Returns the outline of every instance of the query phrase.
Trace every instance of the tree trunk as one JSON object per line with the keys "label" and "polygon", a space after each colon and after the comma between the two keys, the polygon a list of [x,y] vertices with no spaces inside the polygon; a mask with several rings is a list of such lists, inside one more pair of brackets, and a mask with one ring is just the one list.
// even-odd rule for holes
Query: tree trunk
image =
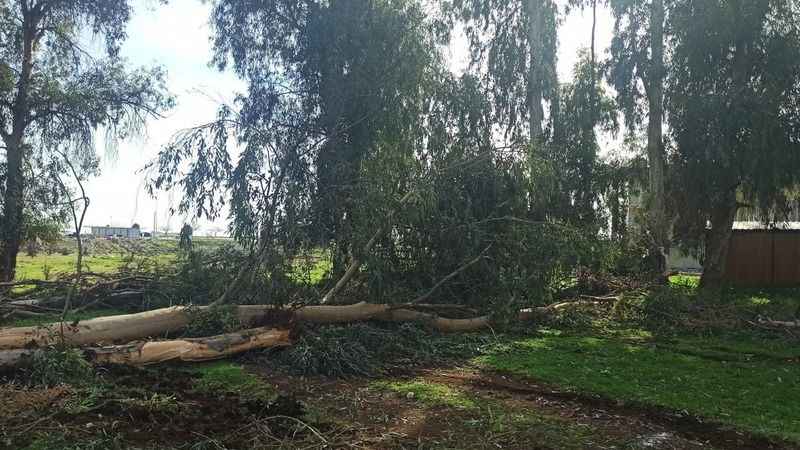
{"label": "tree trunk", "polygon": [[7,175],[3,201],[2,223],[0,223],[0,266],[0,282],[8,282],[13,281],[15,277],[16,261],[21,243],[24,178],[22,170],[22,143],[12,137],[7,142],[6,148],[7,160]]}
{"label": "tree trunk", "polygon": [[719,288],[724,281],[729,247],[733,224],[737,210],[736,193],[733,191],[726,194],[722,200],[712,207],[711,228],[708,233],[703,270],[699,286],[704,289],[712,289]]}
{"label": "tree trunk", "polygon": [[16,260],[21,242],[22,230],[22,219],[24,203],[24,179],[22,164],[24,160],[25,146],[24,138],[30,114],[29,95],[30,84],[33,73],[33,54],[37,39],[36,35],[40,18],[37,12],[29,10],[23,14],[22,52],[20,76],[17,85],[17,90],[11,110],[11,133],[3,135],[7,157],[7,176],[4,197],[2,220],[0,226],[0,282],[12,281],[15,276]]}
{"label": "tree trunk", "polygon": [[[148,365],[170,361],[205,361],[219,359],[252,350],[291,345],[290,330],[263,327],[210,337],[136,343],[103,347],[84,348],[84,353],[90,361],[102,364]],[[35,349],[14,349],[12,350],[0,350],[0,367],[12,367],[19,364],[39,350]]]}
{"label": "tree trunk", "polygon": [[529,60],[528,75],[528,99],[530,136],[531,142],[535,145],[541,144],[543,133],[542,125],[544,120],[544,114],[542,105],[543,95],[542,89],[544,68],[543,63],[544,50],[543,45],[543,19],[544,9],[543,0],[527,0],[528,28]]}
{"label": "tree trunk", "polygon": [[649,226],[652,239],[653,250],[657,261],[657,269],[659,276],[665,279],[667,272],[667,258],[669,251],[669,229],[666,212],[665,187],[666,183],[665,162],[662,125],[663,117],[664,76],[665,72],[664,63],[664,18],[665,14],[663,0],[653,0],[651,6],[650,29],[652,60],[647,78],[649,111],[648,116],[648,139],[647,146],[649,173],[650,206],[649,211]]}

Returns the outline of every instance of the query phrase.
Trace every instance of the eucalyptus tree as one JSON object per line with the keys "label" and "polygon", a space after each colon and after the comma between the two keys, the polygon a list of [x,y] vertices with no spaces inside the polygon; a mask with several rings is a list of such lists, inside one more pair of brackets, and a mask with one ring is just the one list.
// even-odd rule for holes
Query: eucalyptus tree
{"label": "eucalyptus tree", "polygon": [[[232,234],[272,268],[271,282],[278,283],[285,272],[283,266],[300,244],[334,246],[334,272],[340,273],[357,257],[372,234],[407,190],[423,123],[419,119],[426,102],[430,78],[438,59],[433,26],[418,2],[405,0],[292,1],[282,0],[273,2],[221,0],[213,2],[212,17],[214,52],[213,62],[221,69],[230,68],[249,84],[233,105],[221,107],[217,120],[177,136],[155,162],[151,189],[183,188],[182,210],[213,217],[221,213],[221,205],[229,203]],[[235,140],[238,150],[230,149]]]}
{"label": "eucalyptus tree", "polygon": [[[0,281],[13,280],[23,227],[26,193],[35,188],[38,179],[25,177],[25,165],[35,151],[47,154],[49,150],[65,145],[83,152],[93,152],[92,140],[96,129],[103,126],[108,142],[125,137],[141,128],[148,116],[156,116],[172,102],[164,93],[162,72],[157,69],[128,72],[119,56],[119,46],[125,37],[125,27],[131,16],[130,2],[126,0],[111,0],[100,2],[89,0],[2,0],[0,4],[0,135],[5,156],[5,182],[0,188],[2,215],[0,219]],[[101,35],[105,41],[105,56],[97,59],[81,47],[82,39],[89,34]]]}
{"label": "eucalyptus tree", "polygon": [[766,0],[755,2],[744,0],[720,0],[705,2],[678,1],[671,18],[673,52],[669,81],[670,124],[676,145],[675,164],[681,187],[681,231],[684,236],[701,242],[706,235],[704,270],[701,285],[709,287],[717,286],[723,278],[732,224],[738,208],[744,203],[757,205],[766,210],[782,199],[786,190],[794,188],[800,180],[800,27],[798,23],[798,2],[794,0]]}
{"label": "eucalyptus tree", "polygon": [[666,18],[665,0],[608,0],[615,18],[614,35],[612,40],[609,79],[618,94],[618,100],[630,129],[635,130],[645,119],[647,124],[648,189],[646,231],[650,238],[651,252],[656,259],[657,271],[662,276],[666,274],[667,267],[666,262],[670,244],[670,225],[667,214],[666,186],[667,182],[665,147],[663,134],[664,112],[664,82],[666,74],[664,49],[665,41],[664,25]]}
{"label": "eucalyptus tree", "polygon": [[[535,154],[531,183],[535,184],[530,194],[535,198],[542,198],[545,202],[538,206],[549,217],[591,231],[597,231],[601,224],[598,215],[600,208],[599,202],[604,189],[602,178],[598,172],[601,164],[598,158],[599,148],[597,131],[613,134],[618,130],[617,110],[614,101],[595,80],[595,65],[589,52],[583,50],[573,72],[573,81],[561,85],[558,105],[559,115],[554,119],[552,137],[541,153],[541,157],[537,160]],[[535,168],[545,168],[545,173],[538,172]]]}
{"label": "eucalyptus tree", "polygon": [[557,48],[558,6],[554,0],[452,0],[444,4],[445,13],[465,24],[465,31],[469,42],[473,69],[486,75],[485,80],[490,89],[498,121],[511,139],[518,141],[526,135],[533,144],[541,146],[545,139],[546,125],[544,104],[557,105],[558,83],[556,68]]}

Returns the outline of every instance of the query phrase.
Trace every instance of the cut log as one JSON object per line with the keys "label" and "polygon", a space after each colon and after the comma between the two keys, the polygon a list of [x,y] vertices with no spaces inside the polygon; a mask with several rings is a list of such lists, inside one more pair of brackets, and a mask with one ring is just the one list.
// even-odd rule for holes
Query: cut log
{"label": "cut log", "polygon": [[[102,347],[92,347],[84,349],[84,355],[92,362],[102,364],[108,363],[140,366],[171,361],[182,361],[193,362],[219,359],[252,350],[291,345],[290,330],[263,327],[204,338],[195,338],[175,340],[154,341]],[[42,349],[14,349],[0,351],[0,367],[13,367]]]}

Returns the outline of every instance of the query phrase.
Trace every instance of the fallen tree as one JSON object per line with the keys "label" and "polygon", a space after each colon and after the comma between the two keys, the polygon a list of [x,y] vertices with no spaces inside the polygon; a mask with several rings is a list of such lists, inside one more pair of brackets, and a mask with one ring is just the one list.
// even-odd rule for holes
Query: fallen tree
{"label": "fallen tree", "polygon": [[[102,317],[75,323],[57,322],[39,326],[0,328],[0,350],[43,347],[58,344],[81,346],[99,344],[122,343],[177,332],[189,325],[193,311],[204,311],[211,307],[170,307],[140,313]],[[363,302],[349,305],[317,305],[294,308],[289,307],[279,308],[269,305],[248,305],[232,306],[242,326],[247,327],[257,326],[268,323],[278,326],[289,326],[296,321],[318,324],[350,323],[371,320],[394,322],[421,322],[440,332],[465,332],[489,328],[492,324],[492,316],[486,315],[469,318],[447,318],[435,313],[413,309],[418,307],[429,310],[436,305],[406,304],[374,304]],[[523,321],[546,317],[550,314],[568,307],[598,303],[594,301],[574,301],[520,310],[515,319]]]}
{"label": "fallen tree", "polygon": [[[252,350],[291,345],[290,330],[262,327],[203,338],[191,338],[174,340],[152,341],[110,346],[85,348],[83,352],[86,358],[94,363],[105,364],[147,365],[171,361],[182,361],[193,362],[219,359]],[[5,350],[0,351],[0,367],[14,367],[43,349],[30,348]]]}

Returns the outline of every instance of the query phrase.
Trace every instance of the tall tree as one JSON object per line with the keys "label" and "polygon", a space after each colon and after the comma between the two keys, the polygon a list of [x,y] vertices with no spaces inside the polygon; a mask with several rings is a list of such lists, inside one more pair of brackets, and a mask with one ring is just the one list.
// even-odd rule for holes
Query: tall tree
{"label": "tall tree", "polygon": [[465,23],[471,51],[473,69],[486,75],[485,81],[490,89],[498,120],[509,137],[517,141],[524,136],[525,130],[530,141],[535,146],[541,146],[544,142],[547,125],[544,104],[557,104],[558,84],[556,69],[557,45],[558,8],[553,0],[454,0],[445,4],[445,11]]}
{"label": "tall tree", "polygon": [[[6,155],[5,182],[0,188],[2,215],[0,221],[0,281],[13,280],[22,232],[26,192],[35,187],[36,180],[26,179],[23,167],[35,148],[42,152],[64,145],[92,153],[92,137],[97,127],[104,127],[109,141],[125,137],[141,128],[148,116],[155,116],[172,102],[163,92],[163,75],[160,70],[127,72],[119,55],[119,44],[125,37],[125,26],[130,18],[131,9],[128,0],[111,0],[100,2],[89,0],[1,0],[0,5],[0,135]],[[95,58],[80,47],[81,37],[86,31],[105,37],[106,57],[102,59]]]}
{"label": "tall tree", "polygon": [[696,242],[705,239],[705,260],[701,285],[716,288],[724,278],[731,229],[738,208],[744,202],[759,206],[766,210],[785,197],[784,192],[800,183],[800,28],[797,21],[798,2],[794,0],[766,0],[755,2],[744,0],[717,0],[704,2],[681,1],[677,3],[671,22],[674,44],[669,83],[670,122],[676,145],[675,165],[681,188],[680,230],[682,235]]}
{"label": "tall tree", "polygon": [[582,51],[573,71],[573,82],[561,84],[559,115],[554,121],[552,139],[541,153],[544,157],[532,166],[537,167],[547,167],[551,174],[533,172],[531,182],[537,184],[551,177],[553,187],[538,186],[531,191],[535,199],[544,194],[549,201],[539,207],[545,211],[547,216],[587,230],[597,230],[601,225],[597,212],[602,189],[597,171],[600,165],[598,160],[599,146],[595,129],[614,134],[618,128],[616,104],[597,83],[594,75],[595,69],[590,53]]}
{"label": "tall tree", "polygon": [[664,81],[666,76],[664,51],[665,37],[664,27],[666,12],[664,0],[609,0],[615,18],[614,35],[611,47],[611,61],[610,80],[618,94],[619,102],[625,115],[628,126],[633,130],[643,121],[644,109],[642,103],[646,104],[648,170],[649,174],[646,230],[650,238],[651,251],[656,261],[656,271],[662,276],[666,275],[668,254],[670,245],[670,225],[667,214],[666,185],[667,181],[665,149],[663,132],[664,110]]}
{"label": "tall tree", "polygon": [[[229,67],[248,82],[248,90],[238,98],[236,108],[221,108],[219,120],[180,136],[160,155],[153,187],[167,188],[181,184],[186,189],[181,209],[214,216],[230,194],[232,234],[265,259],[274,261],[275,281],[282,277],[285,254],[311,239],[318,245],[332,245],[334,252],[334,272],[342,273],[359,254],[399,197],[404,195],[424,123],[419,119],[428,97],[427,92],[438,56],[430,23],[418,1],[399,0],[295,1],[284,0],[272,2],[220,0],[213,3],[215,63],[221,68]],[[230,160],[228,136],[239,140],[242,149],[237,161]],[[175,169],[186,160],[193,162],[184,174]]]}

